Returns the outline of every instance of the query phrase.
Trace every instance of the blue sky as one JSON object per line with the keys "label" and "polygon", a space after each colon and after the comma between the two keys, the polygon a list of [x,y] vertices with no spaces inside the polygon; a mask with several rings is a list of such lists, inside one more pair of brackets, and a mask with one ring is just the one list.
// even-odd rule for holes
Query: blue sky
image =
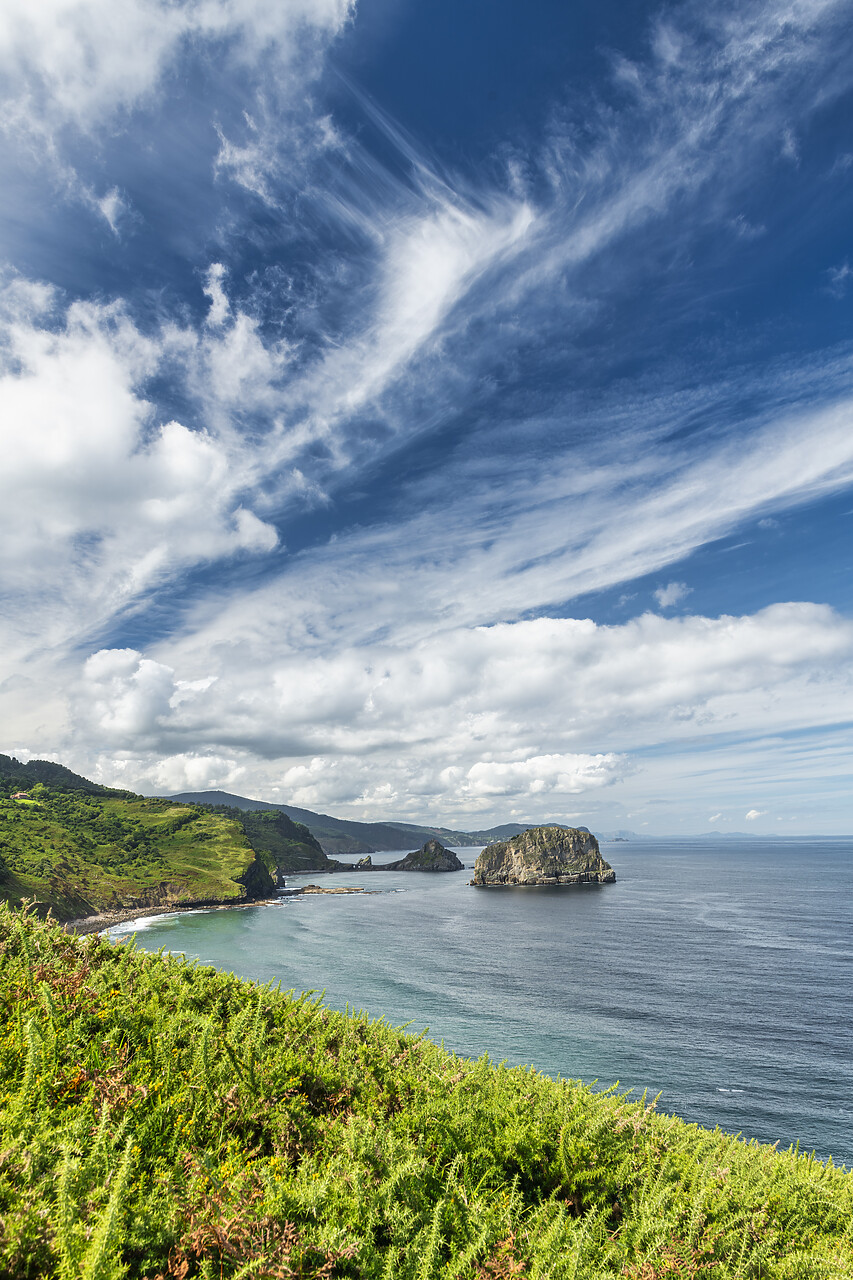
{"label": "blue sky", "polygon": [[0,523],[0,715],[6,752],[57,757],[93,777],[149,792],[216,787],[366,819],[397,816],[465,825],[548,818],[662,834],[720,829],[761,833],[850,832],[853,486],[853,3],[828,0],[754,4],[417,4],[412,0],[57,0],[38,5],[11,0],[1,21]]}

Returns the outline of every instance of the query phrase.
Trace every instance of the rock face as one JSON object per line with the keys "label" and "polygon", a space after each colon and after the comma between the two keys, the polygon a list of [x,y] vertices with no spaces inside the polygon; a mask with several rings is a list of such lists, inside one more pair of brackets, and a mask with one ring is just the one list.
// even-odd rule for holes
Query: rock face
{"label": "rock face", "polygon": [[463,864],[454,853],[446,848],[437,839],[429,839],[420,849],[407,854],[404,858],[392,863],[372,868],[374,870],[414,871],[429,872],[446,872],[464,869]]}
{"label": "rock face", "polygon": [[482,851],[476,862],[472,884],[478,886],[523,885],[578,885],[588,883],[610,883],[616,881],[615,873],[601,855],[596,837],[579,829],[550,826],[533,828],[508,840],[492,844]]}

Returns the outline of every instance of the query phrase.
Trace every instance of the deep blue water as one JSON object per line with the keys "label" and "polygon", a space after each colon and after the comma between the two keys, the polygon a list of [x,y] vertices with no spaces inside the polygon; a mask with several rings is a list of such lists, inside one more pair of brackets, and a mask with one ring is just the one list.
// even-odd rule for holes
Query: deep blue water
{"label": "deep blue water", "polygon": [[[853,841],[669,841],[658,844],[604,844],[603,853],[618,872],[616,885],[579,889],[473,889],[465,873],[313,876],[322,885],[359,884],[380,894],[283,899],[279,904],[162,917],[136,928],[137,946],[174,950],[253,979],[278,980],[285,989],[322,991],[333,1008],[355,1007],[429,1034],[461,1054],[531,1064],[546,1073],[660,1093],[659,1109],[784,1147],[793,1143],[853,1166]],[[462,860],[473,866],[475,851],[461,850]]]}

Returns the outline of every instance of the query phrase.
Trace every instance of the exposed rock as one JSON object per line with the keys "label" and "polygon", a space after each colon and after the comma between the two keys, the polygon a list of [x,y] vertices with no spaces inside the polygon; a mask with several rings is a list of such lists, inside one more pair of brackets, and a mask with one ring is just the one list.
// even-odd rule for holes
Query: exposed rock
{"label": "exposed rock", "polygon": [[492,844],[482,851],[476,862],[472,884],[478,886],[511,885],[578,885],[588,883],[609,883],[616,880],[615,873],[601,855],[596,837],[580,829],[549,826],[530,829],[508,840]]}
{"label": "exposed rock", "polygon": [[301,889],[294,892],[305,895],[318,894],[336,895],[347,894],[374,894],[380,891],[369,891],[359,887],[345,887],[337,886],[329,888],[312,884],[308,884]]}
{"label": "exposed rock", "polygon": [[404,858],[372,869],[379,870],[437,872],[455,871],[464,869],[463,864],[453,852],[449,850],[436,839],[429,839],[420,849],[407,854]]}
{"label": "exposed rock", "polygon": [[260,857],[256,856],[243,873],[237,880],[238,884],[242,885],[245,891],[243,896],[246,901],[255,901],[269,898],[275,894],[276,885],[267,867]]}

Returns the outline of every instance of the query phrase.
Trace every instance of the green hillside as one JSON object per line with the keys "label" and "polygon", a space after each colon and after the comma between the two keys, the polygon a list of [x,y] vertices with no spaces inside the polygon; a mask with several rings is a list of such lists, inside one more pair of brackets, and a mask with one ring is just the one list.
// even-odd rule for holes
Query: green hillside
{"label": "green hillside", "polygon": [[318,841],[304,825],[295,822],[281,810],[246,810],[224,805],[213,807],[212,812],[229,817],[239,823],[249,843],[275,879],[289,873],[336,870],[337,864],[329,860]]}
{"label": "green hillside", "polygon": [[697,1128],[614,1093],[595,1094],[575,1082],[555,1082],[524,1068],[504,1069],[454,1056],[435,1045],[366,1018],[333,1012],[311,997],[294,996],[172,958],[67,935],[52,925],[0,907],[0,1154],[0,1274],[22,1280],[51,1276],[81,1280],[296,1277],[408,1280],[813,1280],[853,1276],[853,1176],[811,1159]]}
{"label": "green hillside", "polygon": [[258,859],[239,821],[227,815],[97,787],[63,769],[57,785],[27,784],[25,795],[20,795],[22,775],[13,770],[0,777],[0,897],[14,904],[32,897],[62,920],[104,911],[198,903],[230,903],[274,893],[274,884],[263,860]]}

